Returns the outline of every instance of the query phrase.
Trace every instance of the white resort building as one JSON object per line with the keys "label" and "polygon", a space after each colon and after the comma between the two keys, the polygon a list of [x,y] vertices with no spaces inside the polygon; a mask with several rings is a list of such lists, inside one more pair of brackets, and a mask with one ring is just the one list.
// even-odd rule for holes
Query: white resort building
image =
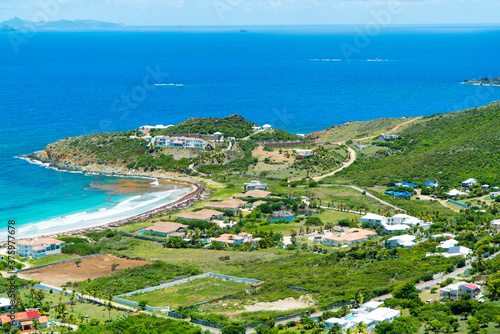
{"label": "white resort building", "polygon": [[180,148],[197,149],[201,150],[205,150],[207,143],[205,140],[199,138],[185,137],[177,137],[161,136],[157,136],[153,138],[152,143],[161,146]]}
{"label": "white resort building", "polygon": [[35,259],[41,258],[46,256],[54,254],[61,253],[61,249],[65,244],[65,242],[51,238],[41,238],[43,239],[32,240],[34,241],[19,240],[17,243],[17,250],[16,252],[19,256],[28,257]]}

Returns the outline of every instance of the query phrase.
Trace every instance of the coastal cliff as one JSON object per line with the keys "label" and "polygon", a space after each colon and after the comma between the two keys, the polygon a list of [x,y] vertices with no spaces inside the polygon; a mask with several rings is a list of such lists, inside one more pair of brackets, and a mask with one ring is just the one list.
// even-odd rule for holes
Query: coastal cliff
{"label": "coastal cliff", "polygon": [[462,83],[467,84],[477,85],[488,86],[500,86],[500,77],[489,79],[488,77],[484,77],[484,78],[477,80],[474,79],[466,80]]}

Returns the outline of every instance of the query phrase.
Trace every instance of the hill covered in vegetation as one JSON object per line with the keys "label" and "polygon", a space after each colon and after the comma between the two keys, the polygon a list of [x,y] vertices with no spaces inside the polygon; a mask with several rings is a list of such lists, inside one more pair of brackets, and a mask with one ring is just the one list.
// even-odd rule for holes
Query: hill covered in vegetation
{"label": "hill covered in vegetation", "polygon": [[254,132],[252,128],[255,124],[238,115],[232,115],[222,118],[191,118],[183,122],[169,128],[160,130],[153,130],[151,134],[154,135],[172,135],[188,133],[207,135],[211,135],[217,132],[221,132],[226,137],[244,138]]}
{"label": "hill covered in vegetation", "polygon": [[487,106],[456,112],[425,117],[417,122],[411,123],[399,133],[400,137],[394,141],[373,143],[378,146],[384,146],[389,149],[370,155],[361,155],[351,167],[339,173],[328,181],[338,180],[347,181],[366,186],[407,181],[415,182],[434,181],[452,186],[469,178],[476,178],[482,183],[500,186],[500,103],[496,102]]}

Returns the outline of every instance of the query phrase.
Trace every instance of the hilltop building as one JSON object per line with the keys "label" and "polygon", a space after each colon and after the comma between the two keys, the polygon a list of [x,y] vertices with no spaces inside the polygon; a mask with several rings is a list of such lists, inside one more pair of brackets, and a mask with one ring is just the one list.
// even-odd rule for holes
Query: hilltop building
{"label": "hilltop building", "polygon": [[258,190],[267,190],[268,186],[268,184],[266,183],[261,183],[261,182],[257,180],[253,180],[249,183],[244,183],[244,189],[245,191]]}
{"label": "hilltop building", "polygon": [[155,136],[151,142],[153,144],[160,146],[170,147],[177,148],[183,148],[192,149],[205,150],[208,143],[204,140],[200,138],[186,137],[179,137],[159,136]]}

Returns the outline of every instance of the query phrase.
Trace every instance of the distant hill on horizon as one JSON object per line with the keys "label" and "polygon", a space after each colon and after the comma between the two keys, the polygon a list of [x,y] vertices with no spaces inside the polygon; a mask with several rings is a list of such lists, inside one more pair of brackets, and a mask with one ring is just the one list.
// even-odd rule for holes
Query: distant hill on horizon
{"label": "distant hill on horizon", "polygon": [[43,30],[65,30],[69,29],[76,30],[99,29],[114,29],[126,27],[124,26],[126,25],[95,20],[68,20],[46,21],[33,22],[16,17],[12,19],[0,22],[1,31],[27,31],[36,29]]}

